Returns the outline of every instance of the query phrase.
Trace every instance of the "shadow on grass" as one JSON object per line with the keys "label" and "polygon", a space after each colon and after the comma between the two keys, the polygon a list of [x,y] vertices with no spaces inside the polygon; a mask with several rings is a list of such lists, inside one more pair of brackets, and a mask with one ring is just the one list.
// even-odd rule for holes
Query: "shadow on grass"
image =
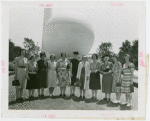
{"label": "shadow on grass", "polygon": [[84,101],[86,99],[76,97],[72,97],[72,100],[76,102]]}
{"label": "shadow on grass", "polygon": [[65,100],[70,100],[71,98],[72,97],[68,97],[66,96],[62,98]]}
{"label": "shadow on grass", "polygon": [[121,104],[117,103],[109,102],[106,106],[109,107],[117,107]]}
{"label": "shadow on grass", "polygon": [[86,98],[85,103],[95,103],[99,101],[96,99],[87,99]]}
{"label": "shadow on grass", "polygon": [[129,107],[128,107],[125,105],[120,105],[120,110],[131,110],[131,106]]}
{"label": "shadow on grass", "polygon": [[95,104],[99,104],[98,105],[108,104],[108,102],[104,100],[100,100],[100,101]]}

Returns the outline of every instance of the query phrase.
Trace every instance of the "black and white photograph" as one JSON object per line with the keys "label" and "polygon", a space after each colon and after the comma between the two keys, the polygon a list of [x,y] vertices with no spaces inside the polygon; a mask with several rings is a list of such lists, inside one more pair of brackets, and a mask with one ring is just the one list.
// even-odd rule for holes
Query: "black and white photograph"
{"label": "black and white photograph", "polygon": [[[8,13],[9,18],[8,51],[8,110],[12,111],[17,110],[49,110],[62,111],[60,110],[101,111],[110,111],[110,115],[114,116],[113,111],[117,111],[122,113],[130,111],[139,111],[141,103],[139,103],[139,98],[141,94],[141,90],[139,90],[139,77],[140,69],[145,67],[145,51],[140,49],[145,47],[145,42],[141,40],[141,35],[139,31],[139,27],[143,19],[141,19],[141,11],[144,6],[145,8],[145,2],[140,2],[136,1],[132,2],[122,1],[113,2],[95,1],[84,2],[76,1],[67,2],[63,1],[49,2],[27,2],[10,4]],[[55,117],[55,114],[41,114],[40,117]],[[143,76],[143,82],[146,82],[145,76]],[[99,115],[103,116],[107,114],[102,113]],[[136,113],[134,117],[138,117]],[[144,70],[143,73],[147,73]]]}

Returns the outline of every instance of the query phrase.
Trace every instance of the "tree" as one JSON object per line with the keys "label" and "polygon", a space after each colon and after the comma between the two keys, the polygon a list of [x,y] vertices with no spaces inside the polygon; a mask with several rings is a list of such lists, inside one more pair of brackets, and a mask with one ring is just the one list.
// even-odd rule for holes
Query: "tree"
{"label": "tree", "polygon": [[34,55],[38,56],[38,51],[39,53],[40,49],[38,46],[38,42],[36,46],[33,40],[28,38],[24,38],[24,42],[23,43],[24,47],[26,50],[26,55],[29,60],[30,55],[34,54]]}
{"label": "tree", "polygon": [[111,48],[112,50],[112,43],[108,42],[103,42],[105,43],[102,42],[100,46],[99,44],[99,48],[97,50],[99,56],[101,57],[105,54],[108,53],[106,54],[111,54],[112,53]]}
{"label": "tree", "polygon": [[10,38],[9,41],[9,62],[14,60],[15,57],[14,52],[15,45],[14,44],[11,40]]}

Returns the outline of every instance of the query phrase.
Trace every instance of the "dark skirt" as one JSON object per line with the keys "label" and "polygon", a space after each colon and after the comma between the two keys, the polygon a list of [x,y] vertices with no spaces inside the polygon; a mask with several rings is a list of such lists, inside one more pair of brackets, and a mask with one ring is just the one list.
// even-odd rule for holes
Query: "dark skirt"
{"label": "dark skirt", "polygon": [[104,75],[103,74],[102,81],[102,92],[105,93],[111,93],[112,91],[112,87],[113,77],[111,73],[110,74]]}
{"label": "dark skirt", "polygon": [[48,87],[47,78],[47,72],[45,71],[41,71],[43,72],[38,73],[38,79],[40,84],[40,88],[47,88]]}
{"label": "dark skirt", "polygon": [[77,72],[73,72],[73,76],[71,78],[71,86],[74,86],[74,84],[76,81]]}
{"label": "dark skirt", "polygon": [[82,68],[81,73],[80,80],[81,84],[80,89],[84,89],[85,76],[85,68]]}
{"label": "dark skirt", "polygon": [[39,89],[40,87],[40,85],[36,74],[28,74],[28,75],[30,79],[28,81],[27,79],[27,84],[26,89]]}
{"label": "dark skirt", "polygon": [[93,90],[97,90],[101,89],[100,78],[100,74],[98,73],[91,73],[90,75],[90,79],[89,88]]}

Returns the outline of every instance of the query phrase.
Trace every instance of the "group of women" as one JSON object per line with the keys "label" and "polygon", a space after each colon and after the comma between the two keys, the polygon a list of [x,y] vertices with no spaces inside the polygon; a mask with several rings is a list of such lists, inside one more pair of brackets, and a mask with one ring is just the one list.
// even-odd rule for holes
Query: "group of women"
{"label": "group of women", "polygon": [[[54,96],[53,93],[55,87],[58,86],[60,87],[60,96],[67,96],[65,95],[66,87],[69,86],[70,88],[70,96],[75,96],[75,91],[77,84],[77,82],[80,89],[80,94],[79,98],[85,98],[85,94],[88,89],[92,90],[92,95],[91,99],[97,99],[97,91],[101,89],[100,76],[101,73],[103,75],[102,80],[102,92],[106,94],[103,100],[111,101],[111,93],[116,93],[116,99],[113,103],[120,103],[121,92],[122,93],[126,95],[126,100],[121,104],[126,104],[127,106],[131,106],[132,95],[133,89],[133,80],[134,64],[129,61],[130,55],[126,54],[125,57],[125,63],[122,68],[122,64],[118,61],[118,57],[114,55],[113,58],[114,64],[111,62],[109,62],[109,55],[105,55],[102,57],[103,63],[99,62],[98,59],[98,55],[93,53],[92,58],[93,62],[88,62],[87,56],[85,55],[82,56],[82,61],[77,60],[79,52],[73,52],[73,56],[75,57],[69,61],[66,57],[66,53],[61,53],[61,59],[59,59],[56,63],[55,58],[56,58],[54,54],[50,55],[50,61],[46,61],[45,57],[46,57],[45,51],[40,53],[40,57],[41,59],[36,62],[35,61],[35,56],[33,55],[29,58],[29,62],[25,56],[25,50],[23,49],[21,50],[21,54],[20,56],[15,58],[15,80],[19,80],[20,85],[16,87],[16,101],[23,101],[22,95],[23,91],[23,89],[28,89],[29,91],[29,99],[33,99],[34,97],[34,93],[35,89],[38,89],[38,94],[39,98],[44,97],[44,90],[45,88],[49,88],[49,96],[52,97]],[[121,73],[123,73],[123,77],[121,80]]]}

